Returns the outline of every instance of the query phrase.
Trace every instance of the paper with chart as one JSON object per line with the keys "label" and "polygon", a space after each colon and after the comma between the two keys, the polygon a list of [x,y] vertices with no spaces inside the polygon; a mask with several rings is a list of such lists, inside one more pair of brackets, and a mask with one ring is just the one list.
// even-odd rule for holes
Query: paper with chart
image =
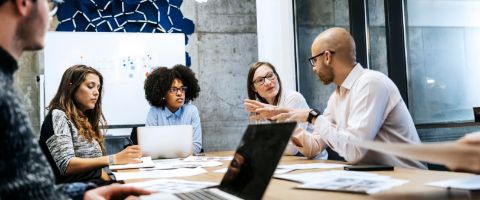
{"label": "paper with chart", "polygon": [[298,186],[295,188],[304,189],[324,190],[331,191],[346,192],[368,194],[372,194],[376,193],[393,188],[394,187],[402,185],[408,182],[408,180],[390,179],[371,179],[367,178],[347,177],[333,177],[326,179],[315,182],[306,183]]}
{"label": "paper with chart", "polygon": [[274,175],[274,178],[287,180],[302,183],[304,183],[296,187],[300,189],[328,190],[331,191],[348,192],[368,194],[372,194],[405,184],[409,180],[394,179],[388,176],[380,175],[368,172],[362,172],[338,170],[331,170],[333,171],[313,172],[294,174],[288,174]]}
{"label": "paper with chart", "polygon": [[391,177],[368,172],[347,171],[341,170],[334,170],[330,171],[316,172],[311,172],[292,174],[288,174],[274,175],[274,178],[287,180],[296,182],[303,183],[315,182],[322,179],[328,179],[331,177],[352,177],[367,178],[384,179],[388,179]]}

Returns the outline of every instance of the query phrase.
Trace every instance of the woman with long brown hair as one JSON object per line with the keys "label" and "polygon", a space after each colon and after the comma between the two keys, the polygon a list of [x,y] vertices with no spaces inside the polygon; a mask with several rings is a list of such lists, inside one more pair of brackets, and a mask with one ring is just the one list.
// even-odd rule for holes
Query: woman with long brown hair
{"label": "woman with long brown hair", "polygon": [[76,65],[67,69],[64,73],[57,92],[48,107],[49,112],[42,125],[40,140],[40,144],[50,163],[53,169],[58,183],[68,182],[100,180],[105,180],[106,175],[100,168],[115,164],[138,163],[142,153],[137,145],[128,147],[122,151],[116,154],[107,156],[104,143],[104,135],[103,131],[106,130],[106,121],[103,115],[101,104],[102,99],[103,77],[98,71],[91,67],[83,65]]}
{"label": "woman with long brown hair", "polygon": [[[245,108],[248,112],[255,113],[255,115],[249,117],[255,120],[263,120],[268,119],[272,116],[267,116],[257,115],[255,111],[260,108],[271,107],[279,107],[295,109],[308,109],[309,107],[303,95],[298,92],[291,90],[284,90],[279,76],[275,68],[270,62],[259,61],[251,64],[247,77],[247,85],[248,99],[243,100]],[[298,149],[293,144],[289,143],[284,153],[286,155],[295,155],[299,153]],[[326,151],[322,151],[317,157],[319,159],[325,159],[329,156]],[[307,124],[301,124],[300,127],[307,128]]]}

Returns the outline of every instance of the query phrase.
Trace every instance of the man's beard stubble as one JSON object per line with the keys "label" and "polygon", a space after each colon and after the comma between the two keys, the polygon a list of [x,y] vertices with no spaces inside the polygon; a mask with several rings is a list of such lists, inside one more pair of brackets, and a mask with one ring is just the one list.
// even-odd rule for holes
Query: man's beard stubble
{"label": "man's beard stubble", "polygon": [[40,17],[38,10],[39,9],[32,9],[32,10],[29,15],[20,22],[16,32],[16,42],[21,46],[22,50],[33,51],[43,49],[43,43],[39,43],[36,39],[40,33],[40,31],[45,31],[43,30],[37,30]]}

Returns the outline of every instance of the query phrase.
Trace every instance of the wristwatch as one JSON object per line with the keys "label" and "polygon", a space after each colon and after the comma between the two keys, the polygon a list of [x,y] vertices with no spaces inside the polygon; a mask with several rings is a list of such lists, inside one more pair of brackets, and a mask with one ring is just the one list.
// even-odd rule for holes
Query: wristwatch
{"label": "wristwatch", "polygon": [[109,165],[111,165],[109,166],[114,165],[113,156],[114,155],[110,155],[108,156],[109,160]]}
{"label": "wristwatch", "polygon": [[322,113],[316,109],[311,109],[308,115],[307,120],[308,123],[312,123],[313,118],[319,117],[318,116]]}

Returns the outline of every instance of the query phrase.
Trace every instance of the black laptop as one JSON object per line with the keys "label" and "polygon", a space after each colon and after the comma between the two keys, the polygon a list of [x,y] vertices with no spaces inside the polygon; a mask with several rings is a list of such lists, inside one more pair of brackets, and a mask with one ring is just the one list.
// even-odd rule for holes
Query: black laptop
{"label": "black laptop", "polygon": [[219,186],[185,193],[165,194],[155,194],[148,196],[142,196],[141,199],[250,199],[261,199],[280,160],[284,150],[296,125],[296,122],[290,122],[288,123],[258,124],[248,126],[229,166],[227,171],[222,180]]}

